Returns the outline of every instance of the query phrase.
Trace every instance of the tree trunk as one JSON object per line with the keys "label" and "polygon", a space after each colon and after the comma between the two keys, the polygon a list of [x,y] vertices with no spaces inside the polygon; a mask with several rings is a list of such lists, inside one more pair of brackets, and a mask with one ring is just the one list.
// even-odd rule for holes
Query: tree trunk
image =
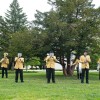
{"label": "tree trunk", "polygon": [[71,66],[70,63],[70,50],[69,53],[67,55],[67,67],[66,71],[68,76],[72,76],[74,72],[75,66]]}

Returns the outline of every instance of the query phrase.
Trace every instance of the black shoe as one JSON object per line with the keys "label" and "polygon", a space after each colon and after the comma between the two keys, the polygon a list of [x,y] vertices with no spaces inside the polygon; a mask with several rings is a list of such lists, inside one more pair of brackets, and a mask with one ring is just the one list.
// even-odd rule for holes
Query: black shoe
{"label": "black shoe", "polygon": [[20,81],[23,83],[25,81]]}
{"label": "black shoe", "polygon": [[86,84],[89,84],[89,82],[86,82]]}
{"label": "black shoe", "polygon": [[55,81],[52,81],[52,83],[55,83]]}
{"label": "black shoe", "polygon": [[47,81],[47,83],[50,83],[50,81]]}
{"label": "black shoe", "polygon": [[14,81],[17,83],[18,83],[18,81]]}

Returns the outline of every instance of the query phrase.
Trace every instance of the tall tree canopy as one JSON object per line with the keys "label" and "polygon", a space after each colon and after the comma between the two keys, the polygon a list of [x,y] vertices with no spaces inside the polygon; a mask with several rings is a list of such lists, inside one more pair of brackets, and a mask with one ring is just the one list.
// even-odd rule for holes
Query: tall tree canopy
{"label": "tall tree canopy", "polygon": [[37,11],[37,14],[35,15],[36,19],[34,22],[37,28],[41,30],[41,34],[42,34],[46,33],[47,35],[44,41],[44,47],[46,47],[49,49],[46,49],[48,53],[48,51],[53,50],[57,56],[62,57],[65,55],[67,56],[68,64],[68,74],[71,74],[71,67],[69,66],[70,62],[70,53],[74,50],[76,50],[78,56],[86,49],[90,49],[91,51],[95,43],[96,47],[97,46],[96,42],[94,38],[96,36],[98,36],[99,28],[98,29],[99,22],[98,15],[100,12],[93,8],[95,6],[92,4],[92,0],[48,0],[49,4],[51,4],[53,7],[50,12],[46,12],[44,13]]}
{"label": "tall tree canopy", "polygon": [[27,14],[23,13],[23,8],[20,7],[18,1],[19,0],[13,0],[13,1],[10,5],[10,10],[7,10],[7,13],[5,13],[6,18],[5,16],[5,21],[8,27],[8,32],[10,33],[14,33],[24,29],[25,28],[27,24],[27,20],[26,15]]}
{"label": "tall tree canopy", "polygon": [[46,12],[42,12],[38,11],[35,15],[36,20],[34,20],[31,25],[30,23],[31,28],[27,26],[27,20],[25,12],[24,14],[22,7],[21,9],[17,0],[13,0],[13,1],[10,6],[10,10],[7,10],[5,17],[0,16],[0,50],[6,51],[10,52],[11,55],[15,55],[18,52],[22,52],[25,56],[29,57],[36,56],[40,57],[43,61],[44,55],[50,51],[54,51],[55,55],[61,60],[65,55],[67,58],[67,62],[68,66],[67,69],[67,73],[71,75],[73,73],[73,69],[70,65],[70,56],[72,51],[74,50],[77,52],[76,56],[78,57],[82,54],[85,49],[87,49],[93,54],[92,59],[94,59],[93,57],[97,56],[98,53],[100,48],[99,39],[100,41],[100,8],[95,9],[93,3],[92,5],[92,0],[48,0],[48,2],[52,7],[51,11]]}
{"label": "tall tree canopy", "polygon": [[3,50],[7,52],[8,50],[9,45],[9,41],[11,37],[11,33],[12,35],[13,33],[21,31],[25,29],[26,27],[27,29],[27,18],[25,13],[23,13],[23,8],[20,8],[19,4],[17,0],[13,0],[13,1],[10,5],[10,9],[6,11],[8,12],[5,13],[5,17],[2,17],[1,15],[0,20],[0,34],[1,32],[0,37],[0,42],[1,44],[0,45],[2,49]]}

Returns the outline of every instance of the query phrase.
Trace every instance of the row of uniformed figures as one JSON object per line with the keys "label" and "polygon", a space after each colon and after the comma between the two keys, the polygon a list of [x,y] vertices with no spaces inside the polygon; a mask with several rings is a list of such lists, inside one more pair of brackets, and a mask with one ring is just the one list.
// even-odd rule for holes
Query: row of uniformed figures
{"label": "row of uniformed figures", "polygon": [[[86,71],[86,83],[89,83],[89,64],[91,61],[90,57],[87,52],[86,50],[83,55],[80,56],[80,59],[76,59],[75,63],[72,64],[74,65],[78,65],[79,68],[79,63],[81,63],[82,71],[82,72],[79,76],[79,71],[78,74],[78,79],[81,74],[81,76],[80,79],[81,77],[81,83],[84,83],[84,79],[85,73]],[[52,82],[55,83],[55,62],[57,62],[56,55],[55,57],[53,53],[51,53],[45,58],[46,64],[47,69],[46,67],[47,73],[47,83],[50,83],[50,79],[52,78]],[[19,52],[18,57],[15,57],[15,71],[16,69],[15,74],[15,82],[18,82],[18,73],[20,73],[20,78],[21,82],[25,82],[23,80],[23,67],[24,59],[20,53]],[[2,79],[4,76],[4,70],[5,72],[6,78],[8,78],[8,74],[7,69],[9,63],[9,59],[7,58],[8,54],[9,53],[4,53],[4,58],[2,58],[0,62],[1,62],[2,72]],[[100,58],[99,61],[96,63],[100,64]]]}
{"label": "row of uniformed figures", "polygon": [[[18,75],[20,72],[20,81],[23,82],[24,82],[23,79],[23,67],[24,59],[21,54],[22,53],[18,53],[18,57],[15,57],[15,68],[14,66],[15,70],[15,82],[18,82]],[[7,56],[8,56],[8,53],[4,53],[4,57],[1,59],[0,64],[1,62],[2,74],[2,78],[4,78],[4,71],[5,73],[6,78],[8,78],[8,73],[7,69],[8,69],[9,60]]]}
{"label": "row of uniformed figures", "polygon": [[[75,65],[77,70],[77,78],[80,79],[81,79],[81,83],[84,83],[84,77],[86,76],[86,83],[89,84],[89,66],[90,68],[89,64],[91,61],[90,56],[89,56],[87,51],[84,51],[83,55],[82,55],[78,58],[76,60],[72,65]],[[86,74],[87,75],[85,75],[85,74]]]}
{"label": "row of uniformed figures", "polygon": [[[84,77],[86,73],[86,83],[89,84],[89,64],[91,61],[90,57],[87,52],[86,50],[83,55],[81,55],[79,59],[76,59],[75,63],[72,64],[78,66],[76,67],[77,69],[77,78],[80,79],[81,79],[81,83],[84,83]],[[81,68],[80,69],[80,67],[81,67]]]}
{"label": "row of uniformed figures", "polygon": [[[84,83],[84,77],[86,72],[86,83],[89,84],[89,64],[91,61],[90,57],[87,52],[86,50],[83,55],[80,56],[80,59],[76,59],[76,61],[71,65],[77,65],[77,71],[78,71],[77,74],[78,78],[81,78],[81,83]],[[55,83],[55,63],[57,60],[55,56],[53,56],[55,55],[51,53],[48,55],[47,56],[45,59],[46,63],[47,70],[46,68],[47,72],[47,83],[50,83],[50,79],[52,78],[52,82]],[[79,63],[81,63],[82,71],[81,75],[79,72],[79,68],[78,70],[79,67]]]}

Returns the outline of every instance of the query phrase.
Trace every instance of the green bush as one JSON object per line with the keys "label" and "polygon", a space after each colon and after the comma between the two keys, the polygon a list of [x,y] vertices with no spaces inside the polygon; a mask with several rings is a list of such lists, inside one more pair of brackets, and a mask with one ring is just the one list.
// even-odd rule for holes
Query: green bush
{"label": "green bush", "polygon": [[97,62],[100,56],[96,53],[94,54],[92,54],[91,57],[90,69],[97,69]]}
{"label": "green bush", "polygon": [[34,57],[30,58],[28,61],[27,60],[25,64],[28,65],[36,66],[40,66],[41,65],[40,60],[40,58],[38,57]]}

